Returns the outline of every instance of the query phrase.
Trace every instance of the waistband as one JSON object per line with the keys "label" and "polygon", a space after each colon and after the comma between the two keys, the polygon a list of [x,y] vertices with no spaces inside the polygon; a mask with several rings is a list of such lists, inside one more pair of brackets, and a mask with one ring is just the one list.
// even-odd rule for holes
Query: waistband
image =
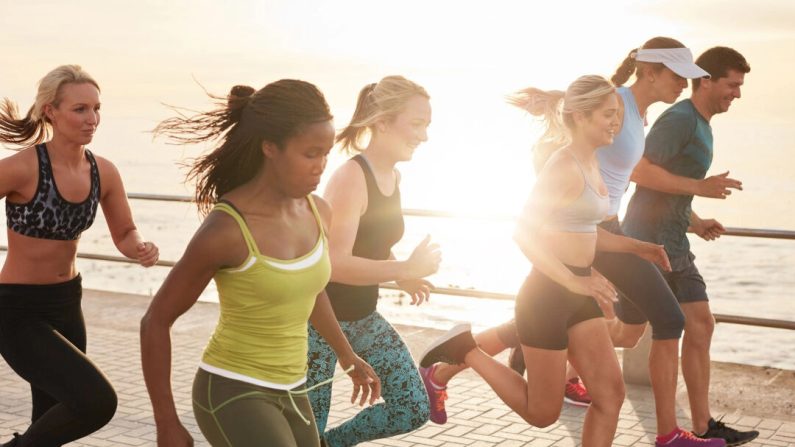
{"label": "waistband", "polygon": [[[567,268],[573,273],[577,276],[590,276],[591,274],[592,266],[582,267],[571,266],[566,264],[562,264]],[[548,275],[537,269],[533,268],[530,274],[536,274],[541,275],[551,280]]]}
{"label": "waistband", "polygon": [[80,274],[71,279],[63,282],[48,284],[28,284],[0,283],[0,309],[27,309],[31,308],[48,309],[71,306],[80,303],[82,296],[82,278]]}
{"label": "waistband", "polygon": [[620,235],[624,236],[624,234],[621,228],[620,222],[616,216],[612,216],[612,217],[599,223],[598,226],[603,229],[613,234]]}

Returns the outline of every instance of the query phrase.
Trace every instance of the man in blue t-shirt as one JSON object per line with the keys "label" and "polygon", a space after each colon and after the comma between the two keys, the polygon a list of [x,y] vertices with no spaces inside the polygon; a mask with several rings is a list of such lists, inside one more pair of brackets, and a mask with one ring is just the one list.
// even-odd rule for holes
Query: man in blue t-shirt
{"label": "man in blue t-shirt", "polygon": [[713,156],[713,140],[710,120],[714,115],[727,112],[734,99],[740,98],[745,74],[751,70],[744,57],[735,50],[724,47],[716,47],[704,52],[695,63],[711,74],[709,79],[694,79],[692,96],[672,106],[661,115],[647,135],[644,156],[633,172],[632,178],[639,186],[630,201],[623,223],[623,230],[628,236],[664,245],[672,266],[672,272],[662,272],[679,302],[686,319],[682,353],[682,370],[688,390],[694,434],[703,438],[724,438],[729,446],[743,444],[759,436],[757,431],[741,432],[713,419],[709,408],[710,359],[709,349],[714,328],[714,319],[709,306],[705,283],[694,262],[686,232],[690,230],[706,240],[714,240],[726,230],[715,219],[700,219],[690,207],[694,195],[725,199],[733,189],[742,190],[741,182],[728,177],[728,172],[706,178]]}

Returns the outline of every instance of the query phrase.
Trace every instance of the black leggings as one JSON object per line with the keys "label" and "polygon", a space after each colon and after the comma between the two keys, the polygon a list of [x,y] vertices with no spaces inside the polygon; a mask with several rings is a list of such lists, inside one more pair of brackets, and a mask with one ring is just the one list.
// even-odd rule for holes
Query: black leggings
{"label": "black leggings", "polygon": [[86,356],[86,333],[81,307],[81,279],[79,275],[73,279],[63,283],[44,285],[0,284],[0,354],[14,371],[31,385],[32,397],[32,424],[18,440],[16,446],[57,447],[88,435],[104,426],[114,415],[118,399],[107,378]]}
{"label": "black leggings", "polygon": [[[619,289],[619,301],[615,307],[617,317],[626,324],[642,324],[648,321],[652,328],[652,338],[659,340],[680,338],[684,329],[685,317],[676,298],[658,268],[648,261],[629,253],[597,252],[592,266]],[[614,234],[623,235],[617,219],[602,222],[599,226]]]}

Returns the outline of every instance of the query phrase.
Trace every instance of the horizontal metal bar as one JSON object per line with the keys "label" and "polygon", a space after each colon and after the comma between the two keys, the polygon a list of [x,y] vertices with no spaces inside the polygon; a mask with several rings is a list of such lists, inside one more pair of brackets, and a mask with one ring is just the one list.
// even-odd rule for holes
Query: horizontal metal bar
{"label": "horizontal metal bar", "polygon": [[[95,260],[107,261],[134,264],[138,264],[138,261],[125,257],[100,254],[84,253],[77,253],[76,258]],[[177,262],[165,260],[159,260],[155,263],[156,266],[173,267]],[[4,245],[0,245],[0,251],[7,251],[8,247]]]}
{"label": "horizontal metal bar", "polygon": [[[450,212],[446,211],[431,210],[408,208],[404,208],[403,212],[405,216],[420,217],[459,219],[480,220],[511,221],[516,220],[516,216],[504,214],[489,214]],[[772,229],[758,229],[734,227],[727,227],[724,235],[729,236],[733,236],[795,240],[795,231]],[[128,193],[129,199],[181,202],[185,203],[194,201],[192,197],[183,195],[169,195],[138,193]]]}
{"label": "horizontal metal bar", "polygon": [[[795,322],[791,321],[760,318],[722,314],[714,314],[715,318],[718,323],[725,323],[794,330],[795,330]],[[481,298],[503,300],[514,300],[516,295],[496,292],[483,291],[476,289],[464,289],[452,287],[436,287],[432,290],[434,294],[475,298]],[[83,259],[106,261],[134,264],[137,264],[137,261],[125,257],[87,253],[78,253],[77,257]],[[395,290],[401,290],[395,283],[383,283],[379,286],[384,289]],[[163,260],[159,260],[155,265],[166,267],[173,267],[176,262]],[[7,251],[7,246],[0,244],[0,251]]]}
{"label": "horizontal metal bar", "polygon": [[724,323],[744,325],[772,328],[795,330],[795,322],[792,321],[782,320],[761,318],[742,316],[723,314],[713,314],[717,323]]}

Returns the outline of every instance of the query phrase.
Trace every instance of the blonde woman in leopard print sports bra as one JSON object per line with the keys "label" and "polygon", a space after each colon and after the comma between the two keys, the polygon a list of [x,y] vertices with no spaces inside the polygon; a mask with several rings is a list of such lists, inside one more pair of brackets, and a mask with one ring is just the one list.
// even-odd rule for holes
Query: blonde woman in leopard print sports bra
{"label": "blonde woman in leopard print sports bra", "polygon": [[59,446],[86,436],[104,426],[114,415],[117,403],[115,391],[105,376],[86,355],[86,333],[81,308],[81,277],[76,268],[75,261],[80,234],[92,225],[98,206],[102,207],[114,244],[121,253],[148,268],[158,260],[158,247],[142,238],[135,226],[120,175],[112,163],[87,149],[100,122],[99,88],[97,82],[77,65],[64,65],[53,70],[40,81],[35,103],[24,118],[19,116],[16,105],[7,98],[0,105],[0,144],[21,150],[0,160],[0,197],[6,200],[8,250],[0,275],[0,353],[11,368],[32,386],[32,423],[22,435],[17,434],[3,446]]}

